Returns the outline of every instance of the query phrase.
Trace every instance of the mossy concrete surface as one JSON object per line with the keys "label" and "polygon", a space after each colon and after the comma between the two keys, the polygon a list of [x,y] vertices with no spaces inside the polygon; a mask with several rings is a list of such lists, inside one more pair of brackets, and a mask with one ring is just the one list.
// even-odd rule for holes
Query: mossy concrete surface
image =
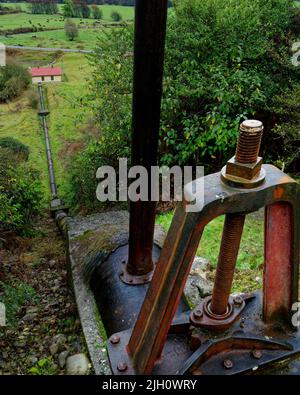
{"label": "mossy concrete surface", "polygon": [[[68,230],[67,234],[70,269],[70,274],[75,297],[82,326],[90,356],[94,369],[95,373],[99,375],[107,374],[111,374],[106,351],[106,334],[98,312],[94,296],[90,288],[88,278],[85,277],[87,261],[87,257],[96,256],[99,262],[103,261],[115,250],[128,242],[129,219],[128,211],[117,211],[91,215],[86,217],[68,218]],[[161,247],[164,241],[165,233],[159,225],[155,230],[155,243]]]}

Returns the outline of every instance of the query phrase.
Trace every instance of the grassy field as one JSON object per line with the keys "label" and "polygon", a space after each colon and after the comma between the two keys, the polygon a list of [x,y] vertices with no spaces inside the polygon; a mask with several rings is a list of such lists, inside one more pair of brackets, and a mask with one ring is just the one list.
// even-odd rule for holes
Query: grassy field
{"label": "grassy field", "polygon": [[[47,84],[47,94],[51,113],[49,119],[49,127],[58,187],[63,196],[65,192],[64,177],[65,167],[69,154],[82,145],[82,139],[85,132],[82,125],[76,125],[74,117],[79,110],[74,103],[74,91],[79,96],[86,90],[85,79],[87,74],[88,66],[87,60],[83,54],[65,54],[56,64],[62,66],[66,77],[63,83]],[[10,136],[15,138],[27,145],[30,149],[30,162],[33,166],[41,171],[45,192],[45,198],[48,202],[49,195],[48,175],[45,157],[45,149],[43,131],[39,126],[37,114],[37,110],[33,109],[28,106],[27,91],[21,97],[14,101],[7,104],[0,104],[0,137]],[[29,55],[27,51],[25,55],[20,56],[20,62],[27,66],[34,65],[37,60],[37,52]],[[38,55],[39,62],[47,65],[51,59],[51,55],[42,53]]]}
{"label": "grassy field", "polygon": [[[134,15],[134,8],[132,7],[102,5],[104,21],[100,22],[90,19],[72,18],[78,26],[82,27],[79,31],[79,36],[73,41],[68,41],[63,30],[65,21],[62,15],[36,15],[25,13],[5,15],[0,15],[0,30],[9,30],[24,27],[34,27],[46,29],[55,29],[31,33],[13,34],[8,36],[0,35],[0,42],[6,45],[15,45],[62,48],[83,49],[93,49],[97,35],[102,34],[102,29],[106,29],[102,25],[106,22],[110,21],[110,13],[115,9],[119,11],[125,20],[132,20]],[[14,8],[15,3],[4,3]],[[19,3],[24,10],[27,4],[23,3]],[[84,28],[88,26],[91,28]]]}
{"label": "grassy field", "polygon": [[8,45],[17,45],[39,47],[63,48],[82,49],[93,49],[95,46],[96,40],[99,35],[104,33],[102,29],[80,29],[78,37],[75,40],[71,41],[67,39],[64,30],[56,30],[33,33],[18,34],[12,35],[8,37],[0,36],[0,40],[3,44]]}
{"label": "grassy field", "polygon": [[[64,28],[64,18],[60,15],[40,15],[34,14],[20,13],[17,14],[0,15],[0,29],[6,30],[7,29],[13,29],[23,27],[35,27],[33,26],[52,29],[53,28]],[[78,24],[81,20],[85,24],[92,24],[95,20],[91,19],[87,19],[73,18],[74,22]]]}
{"label": "grassy field", "polygon": [[[264,223],[263,218],[255,214],[255,215],[247,215],[243,234],[233,283],[232,292],[249,292],[261,288],[262,284],[262,266],[264,259],[263,242],[264,244]],[[214,281],[214,270],[217,264],[221,238],[223,229],[224,217],[218,217],[208,224],[206,227],[197,251],[197,255],[205,258],[209,261],[211,268],[209,276],[210,280]],[[158,216],[157,221],[167,232],[173,217],[173,212]]]}
{"label": "grassy field", "polygon": [[[125,20],[133,20],[134,16],[134,7],[128,7],[116,5],[108,5],[104,4],[106,5],[101,5],[99,6],[103,13],[103,19],[106,20],[110,21],[111,19],[111,12],[114,11],[118,11],[121,15],[124,21]],[[4,5],[3,6],[15,8],[17,6],[16,5],[21,7],[22,11],[27,12],[28,12],[28,4],[26,3],[1,3],[0,1],[0,5]],[[26,14],[29,18],[36,16],[36,17],[49,18],[50,18],[54,17],[59,19],[60,15],[38,15]],[[22,14],[18,14],[16,15],[7,15],[12,18],[11,19],[15,18],[19,18],[19,15],[24,15]],[[58,8],[59,6],[59,12],[63,13],[62,12],[62,9],[63,5],[59,3]],[[5,16],[4,14],[4,16],[0,16],[0,19]]]}
{"label": "grassy field", "polygon": [[[263,262],[261,257],[263,252],[263,221],[258,219],[257,216],[248,215],[246,221],[237,264],[237,267],[241,269],[254,269],[260,266]],[[200,245],[197,252],[197,255],[205,257],[215,267],[218,259],[220,239],[221,241],[224,217],[218,217],[210,223],[208,225],[205,229]],[[158,217],[158,223],[166,230],[168,230],[173,216],[172,212]]]}

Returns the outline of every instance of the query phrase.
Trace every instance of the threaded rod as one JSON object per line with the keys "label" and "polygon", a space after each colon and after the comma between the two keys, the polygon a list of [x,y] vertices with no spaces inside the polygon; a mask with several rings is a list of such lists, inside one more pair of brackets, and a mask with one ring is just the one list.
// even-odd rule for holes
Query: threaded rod
{"label": "threaded rod", "polygon": [[[212,298],[210,308],[213,313],[220,316],[226,313],[233,280],[236,263],[242,234],[245,220],[245,214],[226,214],[221,245]],[[235,157],[236,161],[243,164],[251,164],[257,162],[263,131],[263,126],[262,122],[255,120],[245,120],[240,126],[240,130]]]}
{"label": "threaded rod", "polygon": [[219,257],[211,303],[210,307],[212,312],[217,315],[222,315],[226,313],[233,280],[234,272],[240,244],[245,218],[245,214],[227,214],[225,218],[222,240]]}

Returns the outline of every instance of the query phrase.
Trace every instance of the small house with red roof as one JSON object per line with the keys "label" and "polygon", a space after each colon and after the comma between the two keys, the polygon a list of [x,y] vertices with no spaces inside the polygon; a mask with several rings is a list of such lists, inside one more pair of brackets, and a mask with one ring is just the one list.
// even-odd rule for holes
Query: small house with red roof
{"label": "small house with red roof", "polygon": [[62,80],[62,71],[60,67],[55,67],[51,66],[53,67],[41,67],[31,68],[32,81],[33,83],[52,82],[61,82]]}

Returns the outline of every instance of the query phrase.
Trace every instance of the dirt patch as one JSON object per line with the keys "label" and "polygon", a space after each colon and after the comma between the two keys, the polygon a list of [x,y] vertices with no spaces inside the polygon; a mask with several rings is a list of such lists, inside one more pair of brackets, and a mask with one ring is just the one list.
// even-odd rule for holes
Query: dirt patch
{"label": "dirt patch", "polygon": [[83,150],[85,146],[84,142],[82,141],[77,141],[79,140],[75,141],[66,141],[64,144],[63,148],[59,150],[58,154],[58,158],[61,160],[63,160],[66,158],[68,158],[73,155]]}

